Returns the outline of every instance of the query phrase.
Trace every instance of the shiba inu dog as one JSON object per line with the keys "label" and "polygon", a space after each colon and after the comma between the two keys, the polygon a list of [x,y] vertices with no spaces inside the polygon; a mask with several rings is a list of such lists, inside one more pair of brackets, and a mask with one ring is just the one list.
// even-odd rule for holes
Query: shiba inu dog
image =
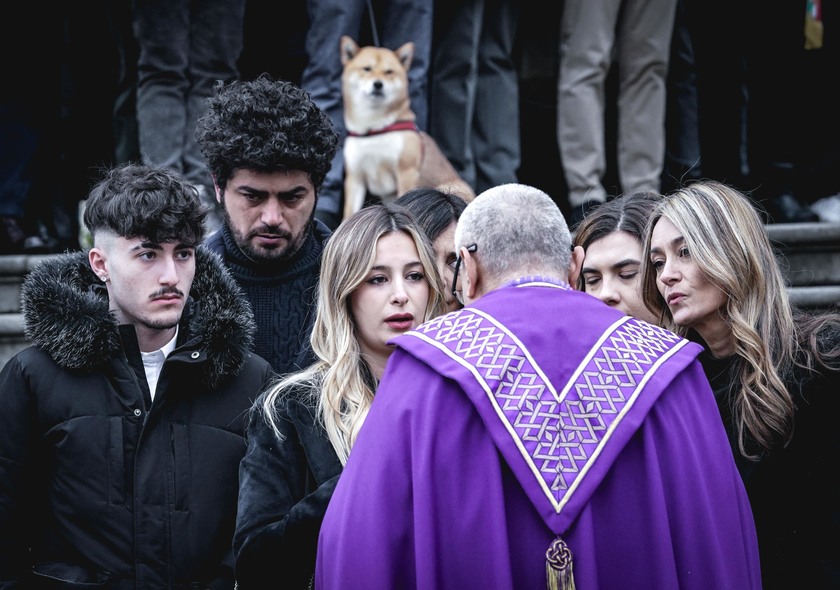
{"label": "shiba inu dog", "polygon": [[457,194],[469,202],[475,195],[470,186],[461,179],[432,137],[418,129],[410,103],[408,73],[415,49],[414,43],[408,41],[396,50],[371,46],[361,47],[346,34],[340,41],[340,54],[343,67],[342,88],[344,119],[348,134],[344,144],[344,219],[361,209],[370,194],[386,202],[392,201],[405,192],[416,187],[433,187]]}

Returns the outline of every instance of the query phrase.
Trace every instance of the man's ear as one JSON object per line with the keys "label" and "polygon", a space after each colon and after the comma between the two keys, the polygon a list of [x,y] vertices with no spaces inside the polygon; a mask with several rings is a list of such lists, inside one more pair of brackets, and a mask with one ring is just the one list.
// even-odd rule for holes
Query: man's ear
{"label": "man's ear", "polygon": [[216,201],[221,204],[221,190],[217,182],[215,175],[211,175],[213,183],[214,190]]}
{"label": "man's ear", "polygon": [[106,256],[103,250],[96,247],[90,249],[88,256],[89,258],[89,263],[94,273],[101,277],[108,275],[105,263]]}
{"label": "man's ear", "polygon": [[461,248],[462,260],[462,266],[465,283],[461,286],[465,296],[472,300],[476,299],[481,281],[480,273],[477,265],[473,259],[472,254],[465,248]]}
{"label": "man's ear", "polygon": [[572,251],[571,262],[570,264],[568,281],[569,285],[576,289],[577,282],[583,265],[585,254],[583,246],[575,246]]}

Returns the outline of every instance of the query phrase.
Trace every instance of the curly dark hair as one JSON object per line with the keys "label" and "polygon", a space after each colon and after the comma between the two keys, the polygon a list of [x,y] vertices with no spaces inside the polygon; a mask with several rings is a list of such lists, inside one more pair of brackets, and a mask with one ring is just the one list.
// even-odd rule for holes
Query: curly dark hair
{"label": "curly dark hair", "polygon": [[218,81],[214,89],[216,94],[208,99],[208,112],[197,123],[196,138],[206,162],[220,189],[224,190],[234,171],[241,168],[265,172],[296,170],[306,172],[317,191],[323,182],[338,147],[339,136],[329,116],[313,102],[308,92],[287,81],[274,80],[266,73],[253,80],[228,82]]}
{"label": "curly dark hair", "polygon": [[201,203],[197,190],[179,175],[166,169],[128,162],[105,170],[103,177],[92,189],[86,201],[83,222],[93,237],[101,230],[111,231],[124,238],[134,238],[141,237],[156,243],[178,242],[190,246],[197,246],[204,238],[204,222],[207,212]]}

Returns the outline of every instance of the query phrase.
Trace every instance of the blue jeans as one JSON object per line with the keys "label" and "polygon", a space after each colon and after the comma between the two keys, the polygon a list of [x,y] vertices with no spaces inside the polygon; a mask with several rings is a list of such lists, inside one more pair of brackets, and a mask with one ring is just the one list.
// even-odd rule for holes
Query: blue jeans
{"label": "blue jeans", "polygon": [[514,59],[514,47],[520,11],[519,4],[509,0],[439,0],[435,18],[437,42],[431,79],[430,100],[431,115],[429,127],[430,133],[463,179],[478,193],[496,185],[517,182],[517,171],[521,163],[518,71]]}
{"label": "blue jeans", "polygon": [[25,203],[32,181],[31,161],[33,160],[41,136],[38,130],[26,123],[27,117],[23,114],[26,108],[22,105],[19,110],[16,105],[0,103],[0,216],[16,217],[21,219],[26,215]]}
{"label": "blue jeans", "polygon": [[243,45],[245,0],[204,0],[197,2],[186,0],[135,0],[133,16],[134,31],[139,47],[137,99],[137,118],[140,149],[144,163],[166,167],[182,174],[190,183],[212,188],[212,180],[195,139],[196,122],[206,111],[206,102],[217,80],[229,81],[239,77],[237,64]]}

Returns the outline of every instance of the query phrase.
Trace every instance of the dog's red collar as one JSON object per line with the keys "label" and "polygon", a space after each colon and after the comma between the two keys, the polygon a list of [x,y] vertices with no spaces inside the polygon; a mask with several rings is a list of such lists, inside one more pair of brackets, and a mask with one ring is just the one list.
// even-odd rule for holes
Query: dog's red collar
{"label": "dog's red collar", "polygon": [[406,130],[419,131],[418,127],[414,121],[406,120],[397,121],[383,128],[371,130],[365,133],[355,133],[348,130],[348,136],[360,137],[376,135],[394,131],[402,131]]}

